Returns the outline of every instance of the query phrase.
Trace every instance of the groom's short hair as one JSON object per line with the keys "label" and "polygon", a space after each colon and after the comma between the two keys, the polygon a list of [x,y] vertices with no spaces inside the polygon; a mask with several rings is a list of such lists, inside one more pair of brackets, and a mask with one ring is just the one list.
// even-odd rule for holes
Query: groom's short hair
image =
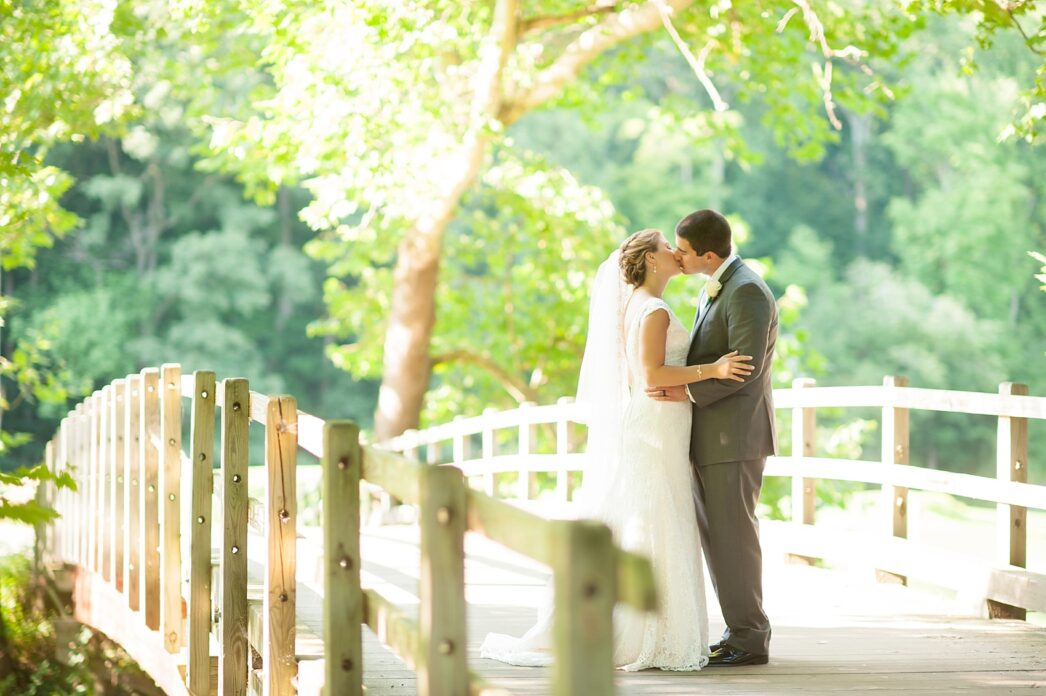
{"label": "groom's short hair", "polygon": [[689,214],[677,223],[675,233],[688,241],[698,255],[702,255],[710,251],[715,253],[721,258],[726,259],[731,254],[731,229],[729,223],[722,215],[711,209],[702,209]]}

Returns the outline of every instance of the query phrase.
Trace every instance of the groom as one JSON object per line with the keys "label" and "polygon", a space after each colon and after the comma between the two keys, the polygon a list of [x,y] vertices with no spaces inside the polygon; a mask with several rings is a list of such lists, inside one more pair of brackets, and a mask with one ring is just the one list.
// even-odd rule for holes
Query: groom
{"label": "groom", "polygon": [[752,357],[753,373],[744,381],[706,380],[681,387],[647,390],[654,399],[694,402],[690,454],[695,473],[695,498],[700,532],[710,575],[727,625],[720,642],[711,646],[710,665],[760,665],[768,662],[771,627],[762,607],[762,566],[756,509],[766,457],[777,450],[772,398],[771,367],[778,327],[776,304],[768,286],[731,251],[731,228],[723,216],[707,208],[687,215],[676,226],[677,261],[685,274],[703,274],[710,277],[700,295],[687,361],[689,365],[711,363],[732,350]]}

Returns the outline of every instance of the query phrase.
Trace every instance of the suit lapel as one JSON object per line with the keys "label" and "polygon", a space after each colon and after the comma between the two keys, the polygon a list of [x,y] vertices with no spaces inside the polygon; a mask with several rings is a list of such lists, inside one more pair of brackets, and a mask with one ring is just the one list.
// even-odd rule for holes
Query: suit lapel
{"label": "suit lapel", "polygon": [[709,298],[709,303],[707,308],[703,314],[700,314],[700,307],[698,308],[699,316],[695,318],[695,324],[691,336],[691,348],[692,348],[701,327],[711,312],[716,301],[724,293],[726,284],[742,264],[742,260],[738,257],[724,272],[719,279],[722,288],[715,298]]}

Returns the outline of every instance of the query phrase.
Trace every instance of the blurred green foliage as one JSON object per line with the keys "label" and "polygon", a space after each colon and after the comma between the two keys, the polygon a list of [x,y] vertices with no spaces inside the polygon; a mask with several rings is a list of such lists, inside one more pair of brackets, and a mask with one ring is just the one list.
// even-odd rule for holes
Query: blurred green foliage
{"label": "blurred green foliage", "polygon": [[[830,127],[821,89],[826,56],[791,3],[739,4],[728,13],[695,4],[671,19],[692,52],[710,45],[705,68],[728,108],[719,111],[664,31],[653,32],[608,50],[548,103],[505,127],[487,124],[491,145],[476,182],[463,196],[444,237],[436,326],[430,348],[434,372],[423,416],[427,423],[529,400],[548,402],[572,392],[585,329],[588,281],[598,263],[628,231],[652,225],[666,230],[694,207],[715,206],[732,216],[743,256],[759,264],[780,299],[782,331],[775,374],[781,387],[804,375],[826,384],[879,383],[884,374],[906,374],[915,386],[993,391],[1000,380],[1022,381],[1041,394],[1046,316],[1027,252],[1046,249],[1041,131],[1041,14],[1029,3],[1011,4],[1009,14],[983,11],[982,3],[926,2],[845,3],[832,12],[815,2],[828,40],[866,49],[865,68],[834,58],[833,107],[843,130]],[[369,423],[377,394],[397,243],[439,178],[438,155],[459,141],[470,118],[462,84],[474,78],[490,7],[455,3],[268,3],[234,0],[206,3],[159,2],[8,4],[1,52],[21,58],[4,62],[3,169],[3,315],[5,470],[39,462],[41,447],[70,401],[142,366],[171,362],[248,378],[259,391],[293,393],[304,410]],[[928,413],[913,421],[913,457],[928,465],[989,473],[991,426]],[[843,436],[867,458],[878,456],[876,437],[844,414],[825,414],[826,440]],[[526,84],[556,57],[535,52],[510,60],[508,85]],[[696,288],[681,278],[668,297],[686,323],[693,316]],[[534,10],[554,14],[574,5],[547,1]],[[561,43],[597,20],[562,29]],[[1033,451],[1041,451],[1045,434],[1032,427]],[[81,10],[96,10],[86,30],[78,23]],[[1034,460],[1032,478],[1046,475]]]}

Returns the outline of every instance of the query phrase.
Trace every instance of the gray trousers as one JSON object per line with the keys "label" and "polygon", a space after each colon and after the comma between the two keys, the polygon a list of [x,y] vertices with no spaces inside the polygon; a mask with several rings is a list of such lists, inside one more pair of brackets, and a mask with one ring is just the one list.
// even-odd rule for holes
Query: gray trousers
{"label": "gray trousers", "polygon": [[756,511],[765,463],[764,459],[695,466],[695,501],[699,528],[708,569],[727,626],[721,638],[733,647],[755,654],[769,654],[771,627],[762,607],[762,560]]}

